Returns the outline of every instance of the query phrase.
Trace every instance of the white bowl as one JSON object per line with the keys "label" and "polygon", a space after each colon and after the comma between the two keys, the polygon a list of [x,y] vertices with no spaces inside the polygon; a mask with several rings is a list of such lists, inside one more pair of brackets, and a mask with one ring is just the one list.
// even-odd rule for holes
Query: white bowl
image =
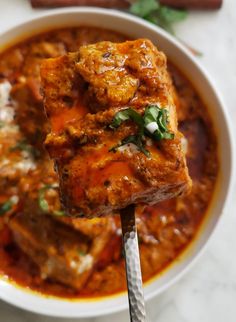
{"label": "white bowl", "polygon": [[[146,37],[154,42],[183,73],[189,77],[210,111],[218,137],[219,149],[219,156],[221,168],[217,186],[207,217],[194,241],[188,249],[178,258],[173,265],[157,278],[152,279],[145,287],[145,299],[147,300],[161,293],[185,274],[187,270],[196,260],[202,252],[214,230],[222,213],[230,192],[233,174],[233,156],[232,143],[229,126],[229,122],[223,102],[209,76],[192,55],[179,42],[164,31],[138,18],[117,11],[85,7],[78,8],[49,11],[38,18],[30,20],[11,29],[0,36],[0,44],[3,49],[5,45],[14,43],[15,40],[23,39],[39,32],[53,28],[86,25],[101,27],[118,31],[134,38]],[[61,317],[92,317],[117,312],[129,307],[126,293],[94,300],[69,300],[43,296],[38,293],[24,289],[13,284],[2,277],[0,281],[0,298],[19,307],[38,313]]]}

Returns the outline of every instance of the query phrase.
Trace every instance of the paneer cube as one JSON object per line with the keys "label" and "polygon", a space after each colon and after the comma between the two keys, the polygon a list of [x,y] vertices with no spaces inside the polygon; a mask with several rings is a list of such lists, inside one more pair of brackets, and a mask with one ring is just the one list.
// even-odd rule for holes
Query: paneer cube
{"label": "paneer cube", "polygon": [[78,290],[82,288],[93,271],[104,251],[114,237],[114,225],[112,218],[96,219],[91,220],[87,223],[88,219],[78,219],[70,220],[66,218],[60,222],[51,215],[44,215],[27,213],[20,213],[10,218],[9,225],[16,243],[35,263],[39,267],[42,279],[49,278]]}
{"label": "paneer cube", "polygon": [[82,46],[78,52],[51,59],[44,61],[41,68],[41,76],[44,95],[45,109],[51,124],[51,131],[47,136],[45,143],[50,155],[54,159],[60,182],[61,200],[66,210],[73,216],[94,217],[117,213],[120,209],[134,203],[151,204],[180,195],[188,191],[191,185],[191,181],[188,174],[184,152],[181,145],[182,135],[177,128],[177,120],[175,107],[173,86],[167,70],[166,57],[149,40],[140,39],[116,44],[109,42],[103,42],[91,45]]}

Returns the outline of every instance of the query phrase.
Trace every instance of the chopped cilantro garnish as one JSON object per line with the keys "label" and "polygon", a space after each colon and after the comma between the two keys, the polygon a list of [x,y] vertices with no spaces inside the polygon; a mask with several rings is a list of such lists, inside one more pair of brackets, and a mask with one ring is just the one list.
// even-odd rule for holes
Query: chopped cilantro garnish
{"label": "chopped cilantro garnish", "polygon": [[145,147],[145,135],[157,141],[164,139],[174,139],[174,134],[169,131],[167,127],[169,113],[166,108],[160,108],[156,105],[149,105],[145,110],[145,112],[143,116],[133,109],[132,108],[128,108],[118,112],[113,119],[110,128],[115,129],[119,127],[123,122],[130,120],[134,122],[138,127],[137,134],[126,136],[120,143],[113,147],[109,151],[116,152],[118,148],[124,145],[131,143],[135,144],[138,150],[145,154],[149,158],[150,153]]}

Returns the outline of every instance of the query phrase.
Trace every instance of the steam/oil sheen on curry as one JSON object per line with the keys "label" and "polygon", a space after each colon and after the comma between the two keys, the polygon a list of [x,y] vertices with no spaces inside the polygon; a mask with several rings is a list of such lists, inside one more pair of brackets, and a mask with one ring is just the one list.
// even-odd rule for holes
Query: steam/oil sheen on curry
{"label": "steam/oil sheen on curry", "polygon": [[[121,251],[120,223],[118,217],[94,219],[75,219],[62,217],[63,212],[61,208],[58,192],[58,181],[53,166],[43,146],[46,134],[49,130],[49,125],[43,111],[43,104],[40,89],[40,64],[46,58],[54,58],[70,52],[78,51],[82,45],[101,41],[124,42],[127,37],[108,30],[85,27],[49,31],[14,45],[0,54],[0,272],[23,286],[45,293],[65,297],[84,297],[101,296],[123,291],[126,287],[124,262]],[[193,183],[191,194],[183,196],[148,207],[144,211],[137,214],[138,231],[143,279],[147,281],[174,261],[177,255],[189,245],[206,213],[214,188],[218,170],[216,151],[217,142],[207,109],[190,83],[170,62],[168,68],[173,80],[175,101],[180,129],[186,139],[180,139],[187,152],[187,163]],[[116,173],[122,168],[119,162],[107,172]],[[70,114],[62,114],[70,120],[76,110],[72,108]],[[148,141],[144,148],[152,153],[153,146],[149,146]],[[60,128],[60,121],[67,122],[60,116],[55,123]],[[70,106],[71,98],[65,97],[66,106]],[[118,134],[122,123],[114,132]]]}

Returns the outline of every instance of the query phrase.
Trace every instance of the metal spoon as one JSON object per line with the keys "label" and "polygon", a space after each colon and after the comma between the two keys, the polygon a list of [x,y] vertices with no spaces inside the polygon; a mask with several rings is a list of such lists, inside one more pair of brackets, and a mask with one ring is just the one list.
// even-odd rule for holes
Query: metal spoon
{"label": "metal spoon", "polygon": [[131,322],[146,322],[146,315],[144,299],[142,284],[142,279],[140,263],[139,251],[138,244],[137,231],[135,221],[135,206],[131,205],[120,211],[120,215],[122,227],[123,245],[124,254],[125,260],[126,272],[127,286],[128,290],[129,304],[130,318]]}

